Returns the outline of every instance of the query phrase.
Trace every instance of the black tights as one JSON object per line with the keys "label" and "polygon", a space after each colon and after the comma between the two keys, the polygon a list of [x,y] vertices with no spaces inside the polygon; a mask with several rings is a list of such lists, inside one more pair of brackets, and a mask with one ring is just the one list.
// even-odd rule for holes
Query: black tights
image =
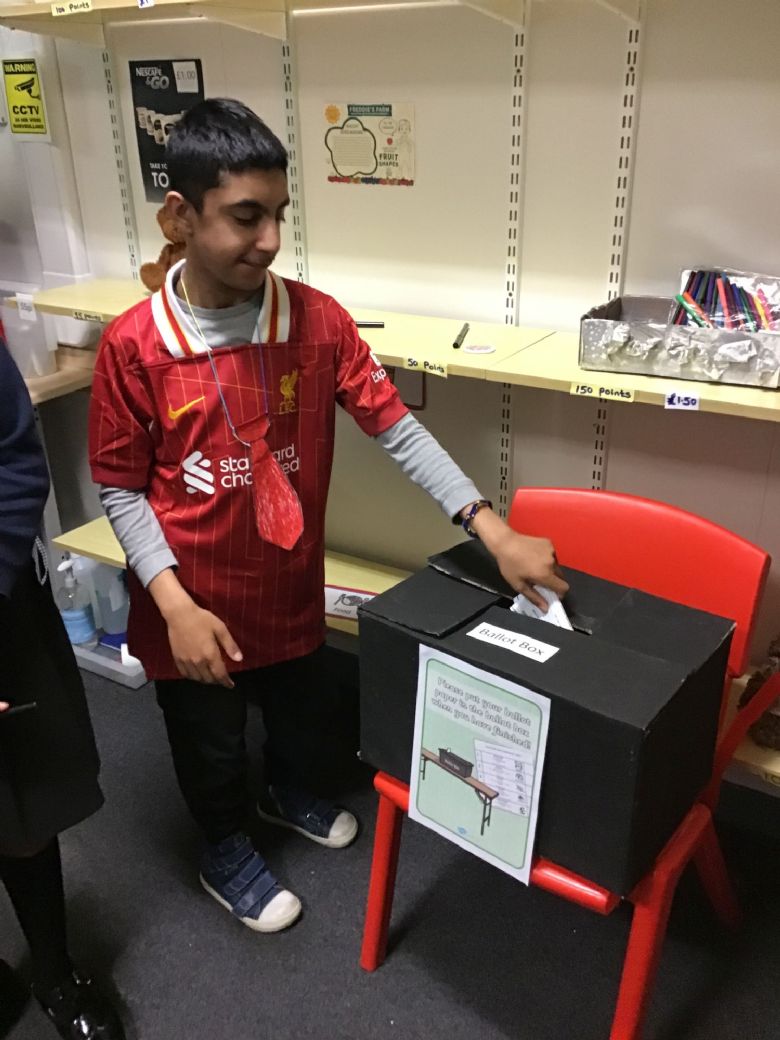
{"label": "black tights", "polygon": [[42,851],[33,856],[21,858],[0,856],[0,876],[7,890],[21,927],[29,945],[32,959],[34,989],[39,996],[65,981],[72,969],[67,950],[65,907],[60,852],[58,839],[54,838]]}

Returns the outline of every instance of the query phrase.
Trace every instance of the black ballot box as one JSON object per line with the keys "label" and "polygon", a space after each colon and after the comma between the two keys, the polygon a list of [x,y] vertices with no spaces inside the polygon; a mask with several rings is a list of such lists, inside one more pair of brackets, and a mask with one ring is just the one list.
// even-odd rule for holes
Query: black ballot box
{"label": "black ballot box", "polygon": [[[548,697],[551,702],[549,731],[534,852],[623,896],[645,875],[710,777],[733,622],[573,570],[563,569],[571,590],[564,602],[573,632],[509,611],[513,595],[491,558],[478,542],[467,542],[429,560],[429,566],[360,608],[361,757],[363,761],[405,782],[410,780],[420,644],[432,647]],[[556,652],[538,652],[540,643]]]}

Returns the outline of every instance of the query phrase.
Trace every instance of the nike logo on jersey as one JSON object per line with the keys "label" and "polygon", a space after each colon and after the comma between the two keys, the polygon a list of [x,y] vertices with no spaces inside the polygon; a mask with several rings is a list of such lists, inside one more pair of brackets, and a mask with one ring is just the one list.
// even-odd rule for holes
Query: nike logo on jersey
{"label": "nike logo on jersey", "polygon": [[181,416],[198,404],[205,400],[205,395],[203,395],[189,402],[177,409],[172,408],[169,404],[168,411],[168,417],[170,420],[175,422]]}
{"label": "nike logo on jersey", "polygon": [[215,479],[214,474],[211,470],[212,463],[199,451],[195,451],[182,462],[183,478],[188,494],[193,494],[198,490],[212,496],[215,492]]}

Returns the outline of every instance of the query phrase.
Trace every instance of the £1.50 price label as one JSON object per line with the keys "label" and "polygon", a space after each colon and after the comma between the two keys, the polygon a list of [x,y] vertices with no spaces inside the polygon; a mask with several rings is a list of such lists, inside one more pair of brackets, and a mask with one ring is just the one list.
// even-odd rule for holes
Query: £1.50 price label
{"label": "\u00a31.50 price label", "polygon": [[682,392],[678,390],[673,390],[665,394],[664,407],[667,410],[699,410],[700,398],[696,393],[688,391]]}

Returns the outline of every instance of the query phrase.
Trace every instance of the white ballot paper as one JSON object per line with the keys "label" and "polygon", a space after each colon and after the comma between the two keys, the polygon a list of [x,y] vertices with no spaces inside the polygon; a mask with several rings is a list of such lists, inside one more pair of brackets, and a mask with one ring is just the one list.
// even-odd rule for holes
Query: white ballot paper
{"label": "white ballot paper", "polygon": [[536,584],[533,588],[548,602],[548,610],[545,614],[522,594],[518,594],[515,598],[510,609],[513,612],[540,620],[544,620],[559,627],[572,630],[572,626],[558,595],[551,590]]}

